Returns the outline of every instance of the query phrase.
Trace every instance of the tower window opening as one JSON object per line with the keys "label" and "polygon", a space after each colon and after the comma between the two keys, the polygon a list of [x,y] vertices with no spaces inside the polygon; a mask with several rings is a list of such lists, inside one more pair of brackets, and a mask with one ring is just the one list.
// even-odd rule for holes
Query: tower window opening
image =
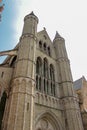
{"label": "tower window opening", "polygon": [[42,75],[40,74],[42,74],[42,62],[40,57],[38,57],[36,63],[36,74]]}
{"label": "tower window opening", "polygon": [[55,97],[55,83],[53,86],[53,94]]}
{"label": "tower window opening", "polygon": [[36,88],[38,91],[38,76],[36,76]]}
{"label": "tower window opening", "polygon": [[51,94],[53,94],[53,86],[51,81]]}
{"label": "tower window opening", "polygon": [[46,51],[46,44],[45,42],[43,46],[45,51]]}
{"label": "tower window opening", "polygon": [[39,79],[39,89],[41,92],[41,76]]}
{"label": "tower window opening", "polygon": [[46,92],[46,83],[44,78],[44,92]]}
{"label": "tower window opening", "polygon": [[42,41],[39,41],[39,47],[42,48]]}
{"label": "tower window opening", "polygon": [[47,94],[49,94],[49,84],[47,80]]}
{"label": "tower window opening", "polygon": [[49,46],[48,48],[48,55],[50,56],[51,55],[50,48]]}
{"label": "tower window opening", "polygon": [[48,77],[48,63],[46,59],[44,59],[44,77]]}
{"label": "tower window opening", "polygon": [[54,69],[52,63],[50,66],[50,79],[53,81],[55,81],[54,73]]}

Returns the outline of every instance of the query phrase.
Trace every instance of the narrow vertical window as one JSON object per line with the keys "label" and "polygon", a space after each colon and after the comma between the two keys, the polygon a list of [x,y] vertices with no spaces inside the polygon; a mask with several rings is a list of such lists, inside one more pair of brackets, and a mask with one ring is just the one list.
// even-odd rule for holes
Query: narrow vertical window
{"label": "narrow vertical window", "polygon": [[41,86],[42,88],[41,84],[41,80],[42,72],[42,61],[40,57],[38,57],[36,63],[36,89],[40,91],[41,91]]}
{"label": "narrow vertical window", "polygon": [[51,94],[53,94],[53,86],[51,81]]}
{"label": "narrow vertical window", "polygon": [[44,80],[44,92],[46,92],[46,88],[45,79]]}
{"label": "narrow vertical window", "polygon": [[50,74],[51,86],[51,93],[54,97],[55,95],[55,79],[54,72],[54,68],[52,64],[50,66]]}
{"label": "narrow vertical window", "polygon": [[45,42],[43,46],[45,51],[46,51],[46,44]]}
{"label": "narrow vertical window", "polygon": [[55,81],[54,73],[54,69],[52,63],[50,66],[50,79],[53,81]]}
{"label": "narrow vertical window", "polygon": [[50,51],[50,47],[48,47],[48,55],[50,56],[51,55]]}
{"label": "narrow vertical window", "polygon": [[38,76],[36,76],[36,88],[38,91]]}
{"label": "narrow vertical window", "polygon": [[47,80],[47,94],[49,94],[49,84]]}
{"label": "narrow vertical window", "polygon": [[41,92],[41,76],[39,79],[39,89]]}
{"label": "narrow vertical window", "polygon": [[39,47],[42,48],[42,41],[39,41]]}
{"label": "narrow vertical window", "polygon": [[48,77],[48,63],[46,58],[44,58],[44,77]]}
{"label": "narrow vertical window", "polygon": [[36,63],[36,74],[37,74],[41,75],[42,71],[42,62],[40,57],[38,57]]}

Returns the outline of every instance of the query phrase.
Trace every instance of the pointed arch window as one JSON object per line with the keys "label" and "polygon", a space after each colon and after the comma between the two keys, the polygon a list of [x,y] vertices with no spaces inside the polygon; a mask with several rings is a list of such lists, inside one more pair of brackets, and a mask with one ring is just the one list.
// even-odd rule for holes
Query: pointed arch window
{"label": "pointed arch window", "polygon": [[55,96],[55,79],[54,72],[54,68],[52,64],[50,64],[50,74],[51,86],[51,95]]}
{"label": "pointed arch window", "polygon": [[39,89],[41,92],[41,76],[39,79]]}
{"label": "pointed arch window", "polygon": [[45,42],[43,46],[45,51],[46,51],[46,44]]}
{"label": "pointed arch window", "polygon": [[42,48],[42,41],[40,39],[39,43],[39,47]]}
{"label": "pointed arch window", "polygon": [[36,88],[38,91],[38,76],[36,76]]}
{"label": "pointed arch window", "polygon": [[44,68],[43,66],[44,70],[43,69],[44,72],[44,77],[48,77],[48,62],[46,58],[44,58]]}
{"label": "pointed arch window", "polygon": [[46,82],[44,78],[44,92],[46,92]]}
{"label": "pointed arch window", "polygon": [[48,55],[50,56],[51,55],[50,48],[51,47],[46,48],[48,49]]}
{"label": "pointed arch window", "polygon": [[42,73],[42,61],[40,57],[38,57],[36,63],[36,74],[37,74],[41,75]]}
{"label": "pointed arch window", "polygon": [[50,79],[53,81],[55,81],[54,72],[54,68],[52,64],[50,66]]}

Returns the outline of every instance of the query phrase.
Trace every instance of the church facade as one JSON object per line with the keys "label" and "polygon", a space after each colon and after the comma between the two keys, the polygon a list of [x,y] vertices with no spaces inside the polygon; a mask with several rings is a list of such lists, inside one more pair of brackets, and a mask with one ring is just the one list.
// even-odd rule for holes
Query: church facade
{"label": "church facade", "polygon": [[0,66],[0,122],[0,130],[84,130],[81,115],[79,104],[79,100],[74,90],[72,76],[70,66],[70,62],[67,55],[64,38],[60,36],[57,31],[54,39],[52,42],[45,28],[42,31],[38,32],[37,31],[38,18],[34,14],[33,12],[24,17],[24,25],[22,34],[20,38],[19,42],[13,50],[3,51],[5,52],[0,52],[0,56],[4,55],[8,55],[8,56],[5,60]]}

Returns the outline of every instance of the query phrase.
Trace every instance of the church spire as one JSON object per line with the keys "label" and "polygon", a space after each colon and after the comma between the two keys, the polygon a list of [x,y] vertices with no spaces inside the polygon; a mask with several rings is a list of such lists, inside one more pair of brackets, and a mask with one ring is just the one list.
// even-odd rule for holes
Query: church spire
{"label": "church spire", "polygon": [[64,40],[63,36],[62,38],[61,36],[58,32],[57,30],[54,38],[55,39],[53,40],[60,39]]}
{"label": "church spire", "polygon": [[59,33],[58,32],[57,30],[56,33],[55,38],[57,38],[61,37]]}

